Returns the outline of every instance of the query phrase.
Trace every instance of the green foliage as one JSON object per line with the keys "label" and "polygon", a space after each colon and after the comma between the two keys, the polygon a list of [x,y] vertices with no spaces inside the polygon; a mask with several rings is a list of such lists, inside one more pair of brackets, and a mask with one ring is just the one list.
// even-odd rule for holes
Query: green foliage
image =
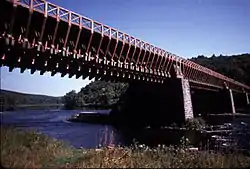
{"label": "green foliage", "polygon": [[114,83],[103,81],[94,81],[89,84],[81,89],[78,93],[74,92],[70,92],[65,95],[63,100],[67,109],[73,109],[78,107],[87,106],[109,107],[116,103],[119,99],[122,94],[126,91],[127,84],[123,83]]}
{"label": "green foliage", "polygon": [[77,106],[77,101],[76,92],[77,91],[73,90],[67,93],[66,94],[63,98],[64,105],[66,109],[72,109]]}
{"label": "green foliage", "polygon": [[206,67],[218,72],[224,75],[250,86],[250,54],[242,54],[240,55],[224,56],[222,55],[218,56],[212,55],[212,57],[199,56],[196,58],[194,58],[190,59],[190,60],[195,62]]}
{"label": "green foliage", "polygon": [[93,81],[95,82],[91,82],[90,84],[83,88],[81,90],[78,94],[78,96],[83,96],[83,99],[86,104],[112,104],[116,102],[117,102],[121,95],[126,89],[126,87],[127,85],[123,83],[114,83],[102,81]]}
{"label": "green foliage", "polygon": [[224,154],[207,151],[200,151],[189,150],[186,146],[179,147],[159,145],[155,148],[151,148],[145,145],[137,145],[126,147],[121,147],[119,146],[111,148],[106,147],[102,147],[98,149],[90,149],[86,150],[82,149],[76,149],[65,144],[35,132],[23,132],[10,128],[1,128],[1,165],[5,168],[249,168],[250,164],[250,157],[244,155],[236,152],[231,154]]}
{"label": "green foliage", "polygon": [[201,117],[197,117],[199,118],[187,119],[184,125],[184,127],[190,130],[199,130],[203,128],[204,126],[205,128],[205,122]]}
{"label": "green foliage", "polygon": [[181,145],[180,143],[180,147],[184,148],[190,145],[191,143],[189,139],[184,136],[183,136],[180,141]]}
{"label": "green foliage", "polygon": [[16,92],[4,90],[0,90],[0,104],[1,108],[0,111],[7,110],[14,110],[17,106],[22,105],[32,105],[37,104],[35,105],[50,104],[56,104],[61,103],[61,97],[56,97],[41,95],[29,94]]}
{"label": "green foliage", "polygon": [[62,158],[70,156],[73,153],[69,146],[64,143],[55,140],[44,135],[38,133],[34,131],[28,131],[24,132],[19,129],[7,127],[1,127],[1,164],[6,168],[44,168],[45,165],[50,164],[52,160],[59,156]]}

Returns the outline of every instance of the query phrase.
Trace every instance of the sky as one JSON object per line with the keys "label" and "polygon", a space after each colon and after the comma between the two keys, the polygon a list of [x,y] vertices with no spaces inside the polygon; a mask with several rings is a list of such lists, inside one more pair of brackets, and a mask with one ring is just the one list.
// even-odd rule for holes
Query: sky
{"label": "sky", "polygon": [[[65,0],[48,0],[51,2],[70,10],[93,19],[136,37],[147,42],[182,57],[187,58],[195,57],[199,55],[211,56],[212,55],[228,55],[246,53],[250,53],[250,0],[155,0]],[[21,74],[19,69],[15,69],[10,74],[7,67],[1,67],[1,88],[3,89],[27,93],[42,94],[54,96],[61,96],[72,89],[78,91],[90,82],[89,80],[78,79],[72,78],[70,79],[66,76],[62,79],[58,73],[53,77],[48,73],[41,77],[37,71],[33,76],[28,69],[25,73]]]}

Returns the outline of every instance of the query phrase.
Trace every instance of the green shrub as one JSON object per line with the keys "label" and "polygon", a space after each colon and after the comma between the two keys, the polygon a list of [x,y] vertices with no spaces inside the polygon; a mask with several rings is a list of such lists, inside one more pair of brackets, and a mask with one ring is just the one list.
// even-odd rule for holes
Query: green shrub
{"label": "green shrub", "polygon": [[204,119],[203,119],[200,117],[197,118],[189,119],[188,118],[184,125],[184,127],[188,129],[189,130],[199,130],[205,127],[205,123]]}

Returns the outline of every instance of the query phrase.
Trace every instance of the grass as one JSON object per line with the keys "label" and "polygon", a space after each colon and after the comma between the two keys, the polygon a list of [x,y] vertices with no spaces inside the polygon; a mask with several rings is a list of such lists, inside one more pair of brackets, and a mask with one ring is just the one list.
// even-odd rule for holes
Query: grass
{"label": "grass", "polygon": [[207,151],[191,151],[184,148],[178,148],[161,146],[154,148],[150,148],[144,145],[137,145],[129,147],[115,147],[113,148],[103,147],[99,149],[77,149],[58,141],[33,131],[26,131],[26,132],[13,128],[5,127],[1,127],[1,165],[7,168],[40,168],[49,167],[58,168],[62,167],[67,168],[119,168],[131,168],[152,167],[157,168],[170,167],[187,168],[191,167],[208,168],[229,168],[250,167],[250,157],[239,154],[220,154]]}

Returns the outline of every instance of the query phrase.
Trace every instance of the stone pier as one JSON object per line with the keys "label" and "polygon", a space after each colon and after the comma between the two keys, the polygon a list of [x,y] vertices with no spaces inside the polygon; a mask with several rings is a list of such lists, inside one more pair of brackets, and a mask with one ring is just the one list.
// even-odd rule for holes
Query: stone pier
{"label": "stone pier", "polygon": [[111,116],[114,117],[119,124],[128,125],[152,126],[158,127],[174,123],[179,124],[183,123],[187,118],[193,118],[193,111],[190,90],[189,81],[182,78],[169,78],[162,84],[155,83],[135,82],[131,82],[126,92],[120,99],[117,104],[111,112]]}
{"label": "stone pier", "polygon": [[184,102],[183,104],[184,108],[185,120],[192,118],[194,118],[193,108],[192,103],[191,94],[189,82],[188,80],[181,78],[180,81],[181,79],[183,94],[183,102]]}

